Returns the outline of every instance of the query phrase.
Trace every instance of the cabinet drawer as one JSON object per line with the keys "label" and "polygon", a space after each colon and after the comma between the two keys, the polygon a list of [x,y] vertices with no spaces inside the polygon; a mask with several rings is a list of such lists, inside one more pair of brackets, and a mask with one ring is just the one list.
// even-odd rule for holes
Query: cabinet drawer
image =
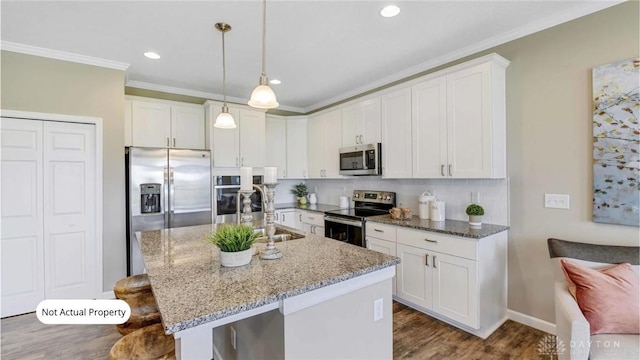
{"label": "cabinet drawer", "polygon": [[389,241],[396,242],[396,227],[372,222],[366,222],[366,237],[372,237]]}
{"label": "cabinet drawer", "polygon": [[423,249],[465,258],[473,260],[477,260],[477,240],[441,234],[432,232],[415,230],[402,228],[397,228],[397,242],[403,244]]}
{"label": "cabinet drawer", "polygon": [[302,211],[301,212],[301,222],[309,224],[324,227],[324,215],[321,213]]}

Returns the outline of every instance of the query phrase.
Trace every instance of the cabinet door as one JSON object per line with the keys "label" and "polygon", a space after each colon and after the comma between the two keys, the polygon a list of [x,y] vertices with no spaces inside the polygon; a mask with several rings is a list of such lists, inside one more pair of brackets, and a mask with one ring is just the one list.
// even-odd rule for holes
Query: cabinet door
{"label": "cabinet door", "polygon": [[172,136],[171,143],[171,147],[175,148],[192,149],[205,149],[205,129],[204,110],[200,108],[172,105],[171,108],[171,132]]}
{"label": "cabinet door", "polygon": [[490,121],[491,111],[491,94],[490,64],[482,64],[447,76],[448,164],[451,168],[450,176],[457,178],[486,178],[491,177],[491,125]]}
{"label": "cabinet door", "polygon": [[412,172],[411,119],[411,88],[406,88],[381,96],[382,122],[382,161],[383,177],[388,178],[412,178]]}
{"label": "cabinet door", "polygon": [[124,127],[124,143],[125,147],[133,145],[132,140],[132,103],[134,103],[130,100],[125,100]]}
{"label": "cabinet door", "polygon": [[[390,255],[396,256],[396,243],[384,240],[371,237],[367,237],[366,240],[367,248],[371,250]],[[396,281],[397,273],[392,280],[392,291],[393,295],[396,295]],[[398,271],[396,265],[396,272]]]}
{"label": "cabinet door", "polygon": [[278,171],[277,177],[281,179],[287,178],[287,119],[283,117],[278,117],[266,115],[266,143],[270,145],[266,149],[266,159],[265,166],[276,166]]}
{"label": "cabinet door", "polygon": [[427,266],[427,261],[429,256],[428,251],[413,247],[400,244],[397,244],[397,256],[401,259],[401,263],[397,265],[397,296],[403,299],[428,309],[432,308],[432,286],[431,261]]}
{"label": "cabinet door", "polygon": [[260,111],[240,110],[239,122],[240,134],[240,166],[255,167],[261,167],[265,166],[265,113]]}
{"label": "cabinet door", "polygon": [[132,142],[134,146],[143,147],[169,147],[171,134],[171,107],[167,104],[138,101],[133,101],[132,108]]}
{"label": "cabinet door", "polygon": [[325,154],[324,150],[325,136],[325,123],[323,118],[318,116],[311,116],[308,121],[308,177],[311,178],[319,178],[323,177],[325,164],[324,159]]}
{"label": "cabinet door", "polygon": [[296,220],[298,216],[298,211],[284,211],[280,213],[280,224],[293,228],[296,228]]}
{"label": "cabinet door", "polygon": [[43,180],[45,188],[44,195],[44,252],[45,294],[48,299],[89,299],[96,297],[97,285],[95,262],[96,256],[95,217],[95,182],[95,126],[86,124],[48,122],[44,122],[44,165]]}
{"label": "cabinet door", "polygon": [[[211,125],[210,130],[213,134],[211,147],[214,167],[236,167],[240,166],[239,141],[239,127],[232,129],[225,129],[215,128],[213,125],[217,116],[221,113],[222,106],[215,105],[213,108],[213,116],[209,120]],[[229,108],[229,111],[238,126],[239,120],[240,117],[238,109]]]}
{"label": "cabinet door", "polygon": [[286,156],[287,160],[286,177],[290,179],[303,179],[308,177],[308,162],[307,151],[308,147],[307,138],[307,118],[299,118],[288,118],[286,121],[286,144],[287,152]]}
{"label": "cabinet door", "polygon": [[360,129],[359,122],[360,118],[359,113],[360,108],[359,104],[355,104],[342,109],[342,121],[341,125],[342,137],[342,147],[353,146],[359,144],[360,138]]}
{"label": "cabinet door", "polygon": [[440,77],[412,86],[412,122],[413,178],[439,178],[446,177],[448,169],[447,154],[447,129],[446,106],[447,102],[446,95],[446,77]]}
{"label": "cabinet door", "polygon": [[341,146],[341,110],[336,110],[324,115],[325,123],[325,146],[324,155],[325,159],[324,174],[324,178],[343,178],[339,173],[339,149]]}
{"label": "cabinet door", "polygon": [[433,253],[433,309],[434,311],[447,317],[476,329],[479,329],[478,292],[478,266],[476,261],[466,259],[439,253]]}
{"label": "cabinet door", "polygon": [[40,301],[44,300],[44,280],[43,203],[43,153],[42,149],[43,129],[43,121],[1,118],[0,122],[1,138],[0,142],[1,170],[1,224],[0,233],[1,259],[0,264],[2,305],[0,315],[4,317],[34,311]]}
{"label": "cabinet door", "polygon": [[360,143],[363,144],[377,143],[381,142],[381,107],[380,98],[376,97],[365,101],[361,103],[361,119],[359,123],[361,136]]}

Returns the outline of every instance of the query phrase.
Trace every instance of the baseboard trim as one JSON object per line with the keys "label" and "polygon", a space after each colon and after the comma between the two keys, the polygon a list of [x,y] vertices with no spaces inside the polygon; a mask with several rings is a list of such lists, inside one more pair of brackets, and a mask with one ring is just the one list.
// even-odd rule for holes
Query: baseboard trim
{"label": "baseboard trim", "polygon": [[218,349],[215,345],[215,342],[213,345],[214,356],[214,360],[224,360]]}
{"label": "baseboard trim", "polygon": [[115,299],[115,295],[113,291],[107,291],[102,293],[102,299]]}
{"label": "baseboard trim", "polygon": [[513,310],[507,309],[507,317],[511,320],[531,327],[551,334],[556,334],[556,325],[552,323],[548,322],[532,316],[528,315]]}

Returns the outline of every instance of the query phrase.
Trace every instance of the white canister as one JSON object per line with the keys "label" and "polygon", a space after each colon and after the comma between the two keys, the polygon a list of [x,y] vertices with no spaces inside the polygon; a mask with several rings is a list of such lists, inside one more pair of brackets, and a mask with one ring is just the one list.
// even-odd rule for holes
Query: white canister
{"label": "white canister", "polygon": [[309,193],[309,204],[316,204],[317,202],[317,198],[315,193],[311,193],[310,195]]}
{"label": "white canister", "polygon": [[432,194],[428,191],[424,191],[419,197],[419,217],[420,219],[429,220],[430,218],[430,202],[434,200],[435,200],[435,196],[431,195]]}
{"label": "white canister", "polygon": [[340,196],[339,201],[339,207],[344,209],[350,207],[350,200],[348,196]]}
{"label": "white canister", "polygon": [[435,200],[430,202],[430,220],[433,221],[445,221],[445,202],[441,200]]}

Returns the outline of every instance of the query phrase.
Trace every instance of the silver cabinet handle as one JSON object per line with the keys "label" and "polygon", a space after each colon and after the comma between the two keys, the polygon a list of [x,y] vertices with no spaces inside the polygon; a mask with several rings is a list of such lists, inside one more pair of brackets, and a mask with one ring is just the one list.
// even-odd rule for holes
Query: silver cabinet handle
{"label": "silver cabinet handle", "polygon": [[239,159],[240,158],[236,157],[236,166],[239,166]]}
{"label": "silver cabinet handle", "polygon": [[425,238],[424,240],[431,243],[437,244],[438,242],[438,241]]}
{"label": "silver cabinet handle", "polygon": [[286,178],[286,170],[283,170],[283,178]]}
{"label": "silver cabinet handle", "polygon": [[278,221],[279,217],[279,213],[276,212],[274,215],[275,215],[275,220]]}
{"label": "silver cabinet handle", "polygon": [[355,135],[355,143],[358,144],[359,143],[358,140],[358,135]]}
{"label": "silver cabinet handle", "polygon": [[176,140],[174,136],[173,141],[173,147],[176,147]]}
{"label": "silver cabinet handle", "polygon": [[429,264],[428,260],[429,256],[428,254],[425,254],[425,264],[428,268]]}
{"label": "silver cabinet handle", "polygon": [[285,220],[285,215],[286,214],[282,213],[282,222],[286,221]]}
{"label": "silver cabinet handle", "polygon": [[444,165],[441,165],[441,174],[442,176],[446,176],[444,172]]}
{"label": "silver cabinet handle", "polygon": [[374,229],[374,231],[382,233],[384,233],[384,231],[379,229]]}
{"label": "silver cabinet handle", "polygon": [[437,268],[436,261],[436,257],[434,254],[433,259],[433,268]]}
{"label": "silver cabinet handle", "polygon": [[302,214],[299,214],[299,219],[301,223],[302,221]]}
{"label": "silver cabinet handle", "polygon": [[452,176],[452,170],[451,172],[452,168],[452,166],[450,163],[448,166],[448,172],[449,176]]}
{"label": "silver cabinet handle", "polygon": [[242,156],[241,161],[241,166],[244,166],[244,159]]}
{"label": "silver cabinet handle", "polygon": [[306,170],[303,170],[303,178],[306,178],[307,177],[306,172]]}
{"label": "silver cabinet handle", "polygon": [[361,135],[359,136],[360,140],[360,144],[363,144],[363,135]]}
{"label": "silver cabinet handle", "polygon": [[170,145],[170,141],[168,136],[166,139],[166,146],[169,147]]}
{"label": "silver cabinet handle", "polygon": [[315,220],[315,218],[314,217],[310,217],[309,215],[308,219],[311,220]]}

